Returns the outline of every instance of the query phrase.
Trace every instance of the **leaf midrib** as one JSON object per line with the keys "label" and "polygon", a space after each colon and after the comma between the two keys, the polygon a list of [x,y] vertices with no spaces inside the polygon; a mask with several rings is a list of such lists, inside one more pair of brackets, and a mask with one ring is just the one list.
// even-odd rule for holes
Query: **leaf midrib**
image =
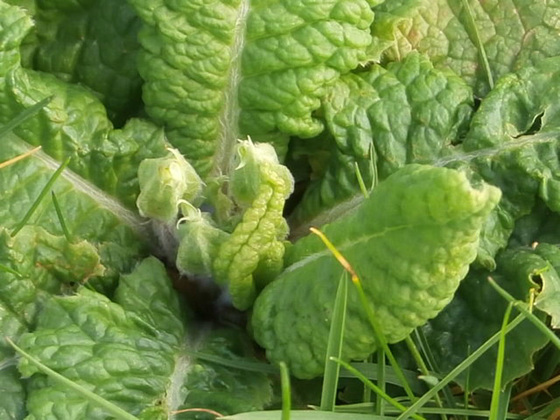
{"label": "leaf midrib", "polygon": [[238,102],[238,96],[239,86],[242,78],[241,69],[242,53],[245,45],[247,21],[250,7],[250,0],[241,0],[239,7],[234,29],[233,41],[230,48],[231,65],[229,69],[227,88],[224,92],[224,98],[225,102],[219,120],[221,129],[218,137],[217,148],[213,160],[213,165],[210,176],[218,176],[230,173],[234,148],[240,136],[239,128],[240,108]]}

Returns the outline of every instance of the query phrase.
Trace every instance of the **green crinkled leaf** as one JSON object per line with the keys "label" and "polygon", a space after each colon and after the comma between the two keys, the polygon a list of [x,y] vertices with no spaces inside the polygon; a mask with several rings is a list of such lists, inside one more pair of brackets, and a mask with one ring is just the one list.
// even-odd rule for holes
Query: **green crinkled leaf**
{"label": "green crinkled leaf", "polygon": [[[88,282],[92,285],[99,284],[98,279],[106,270],[101,263],[98,251],[93,245],[85,241],[70,243],[62,236],[51,235],[41,227],[26,226],[13,238],[4,227],[0,227],[0,329],[2,337],[0,341],[0,403],[0,418],[23,418],[24,413],[25,391],[19,375],[15,370],[15,359],[12,348],[4,341],[3,336],[16,340],[24,333],[35,325],[40,308],[51,295],[71,292],[78,285]],[[112,283],[109,277],[104,283]]]}
{"label": "green crinkled leaf", "polygon": [[373,19],[371,8],[366,0],[339,0],[294,2],[285,0],[226,0],[211,2],[186,2],[129,0],[145,24],[139,35],[143,50],[140,55],[139,70],[144,80],[143,96],[147,112],[158,122],[165,125],[171,143],[186,155],[203,177],[228,173],[233,148],[240,137],[250,135],[259,140],[295,135],[309,137],[318,134],[324,127],[311,113],[320,107],[320,99],[325,93],[325,87],[333,83],[340,75],[348,72],[367,60],[365,49],[371,42],[369,27]]}
{"label": "green crinkled leaf", "polygon": [[16,368],[15,357],[13,362],[0,356],[0,358],[5,360],[0,362],[0,418],[9,419],[17,419],[24,418],[25,414],[25,400],[26,394],[20,380],[20,375]]}
{"label": "green crinkled leaf", "polygon": [[465,151],[475,153],[483,149],[494,149],[494,154],[483,154],[472,162],[472,167],[488,182],[499,187],[503,192],[503,199],[485,227],[482,238],[480,260],[488,269],[494,266],[493,257],[497,251],[505,246],[514,226],[515,220],[530,213],[538,196],[552,211],[560,212],[560,162],[556,143],[560,135],[560,108],[558,104],[558,98],[560,94],[560,57],[544,60],[533,67],[526,67],[516,73],[504,76],[481,103],[471,122],[470,129],[463,144]]}
{"label": "green crinkled leaf", "polygon": [[[72,158],[69,167],[80,176],[92,182],[109,194],[114,195],[128,206],[133,207],[138,193],[137,168],[142,159],[164,155],[166,145],[162,130],[146,121],[130,120],[121,130],[114,130],[99,99],[84,87],[65,82],[52,75],[22,68],[18,49],[24,37],[31,29],[31,22],[21,9],[13,8],[2,3],[0,39],[6,39],[0,46],[0,123],[6,123],[25,109],[46,98],[52,97],[51,101],[34,117],[17,126],[13,131],[29,145],[42,146],[43,150],[56,161],[62,162],[68,157]],[[12,140],[2,139],[3,145]]]}
{"label": "green crinkled leaf", "polygon": [[[104,274],[105,269],[101,263],[97,249],[91,244],[84,241],[69,244],[65,237],[52,235],[40,227],[26,226],[13,238],[5,228],[0,228],[0,263],[3,267],[0,273],[1,306],[3,315],[0,319],[2,333],[16,338],[24,331],[35,324],[37,311],[50,294],[58,294],[71,291],[76,284],[82,284],[97,276]],[[1,346],[7,346],[6,342]]]}
{"label": "green crinkled leaf", "polygon": [[[247,340],[247,336],[241,331],[234,329],[217,329],[204,336],[204,341],[196,350],[206,355],[210,354],[227,363],[211,363],[205,362],[203,357],[196,361],[188,377],[186,388],[190,389],[182,408],[193,408],[208,407],[220,413],[235,413],[258,410],[270,402],[272,394],[271,384],[265,375],[248,372],[230,367],[231,365],[252,360],[253,348],[253,343]],[[183,414],[181,418],[198,420],[202,416],[199,412],[198,413]],[[206,417],[214,417],[210,415]]]}
{"label": "green crinkled leaf", "polygon": [[219,246],[213,264],[213,273],[217,282],[227,286],[234,306],[242,311],[250,308],[258,292],[282,271],[285,246],[283,242],[288,234],[287,224],[283,217],[284,203],[293,190],[293,179],[288,169],[279,163],[273,147],[268,144],[254,144],[250,141],[240,143],[238,147],[241,162],[233,173],[231,182],[234,198],[238,200],[240,206],[245,207],[241,220],[235,227],[233,231]]}
{"label": "green crinkled leaf", "polygon": [[[414,329],[433,317],[447,305],[475,257],[481,226],[500,196],[499,190],[486,184],[469,182],[465,174],[454,170],[413,164],[406,166],[383,181],[354,213],[324,227],[324,233],[353,266],[362,280],[364,289],[387,340],[392,343],[402,340]],[[265,289],[255,302],[252,324],[256,340],[266,349],[269,360],[287,362],[294,376],[308,378],[322,373],[335,293],[342,268],[316,236],[300,239],[291,249],[287,257],[287,269]],[[376,345],[372,329],[362,308],[355,287],[349,291],[343,358],[362,360],[375,350]]]}
{"label": "green crinkled leaf", "polygon": [[[83,84],[95,91],[107,109],[112,120],[121,124],[136,111],[140,102],[141,90],[141,79],[136,68],[136,54],[139,48],[137,37],[140,21],[126,2],[115,0],[103,0],[99,1],[79,2],[58,1],[54,2],[36,1],[33,8],[35,31],[29,35],[25,46],[29,51],[24,51],[27,67],[54,74],[66,82]],[[28,46],[30,37],[34,41]]]}
{"label": "green crinkled leaf", "polygon": [[515,222],[515,228],[509,240],[508,247],[512,248],[521,247],[534,247],[535,243],[556,243],[560,235],[560,214],[553,212],[542,203],[542,200],[539,199],[529,215],[522,217]]}
{"label": "green crinkled leaf", "polygon": [[[115,289],[119,273],[129,271],[146,252],[149,236],[138,215],[123,204],[133,205],[138,191],[137,166],[143,158],[164,152],[166,144],[161,129],[145,121],[132,119],[121,130],[114,130],[101,104],[90,91],[77,85],[70,85],[52,76],[21,68],[19,48],[23,38],[31,27],[31,21],[23,10],[0,3],[0,124],[8,123],[44,97],[52,97],[51,101],[40,111],[21,122],[9,133],[3,132],[0,142],[0,162],[8,161],[40,144],[43,149],[22,160],[0,168],[0,228],[3,244],[0,248],[4,270],[0,270],[0,321],[2,333],[15,339],[36,325],[38,309],[53,296],[70,293],[81,284],[109,294]],[[48,190],[44,190],[55,171],[69,157],[72,170],[66,169]],[[14,237],[10,236],[43,192],[45,193],[26,224]],[[13,350],[1,343],[0,365],[13,358]],[[12,410],[23,402],[2,400],[2,410]],[[51,193],[55,194],[60,210],[58,215]],[[70,237],[63,236],[62,220]]]}
{"label": "green crinkled leaf", "polygon": [[[296,225],[313,218],[317,218],[313,223],[325,223],[323,211],[328,215],[337,204],[343,203],[360,192],[355,165],[357,164],[366,186],[370,187],[376,179],[382,180],[399,168],[408,163],[433,163],[441,156],[453,153],[453,144],[457,143],[466,130],[472,110],[472,92],[465,82],[452,73],[435,69],[428,59],[418,54],[410,54],[402,62],[392,63],[386,68],[376,65],[367,71],[342,77],[330,88],[324,100],[323,109],[328,129],[335,141],[331,144],[330,161],[327,168],[321,176],[307,188],[303,200],[289,222]],[[312,147],[308,154],[315,155],[317,147]]]}
{"label": "green crinkled leaf", "polygon": [[[547,260],[540,256],[538,251],[533,251],[527,248],[505,250],[497,259],[497,270],[491,273],[481,269],[471,271],[460,287],[455,298],[444,311],[424,327],[424,331],[440,372],[448,372],[488,339],[492,335],[500,331],[507,303],[490,285],[487,280],[488,275],[516,298],[525,301],[529,301],[530,289],[538,287],[533,281],[537,276],[554,288],[558,287],[558,275]],[[506,350],[503,377],[503,383],[507,383],[533,370],[533,355],[548,343],[548,338],[531,323],[526,320],[506,336]],[[481,388],[492,389],[493,385],[497,352],[497,346],[495,346],[469,367],[468,376],[469,390]],[[466,379],[464,375],[456,379],[462,384],[466,384]],[[558,251],[554,251],[557,259]],[[540,317],[544,319],[541,312]]]}
{"label": "green crinkled leaf", "polygon": [[[113,274],[122,270],[126,271],[130,270],[130,260],[137,258],[145,250],[148,233],[141,225],[141,219],[129,210],[125,208],[113,197],[105,193],[70,171],[65,171],[52,188],[61,209],[62,215],[70,234],[76,239],[86,239],[94,242],[105,260],[110,261],[109,265]],[[0,202],[0,224],[11,231],[18,225],[44,188],[59,163],[40,151],[31,156],[6,168],[0,168],[0,188],[3,192],[3,198]],[[42,199],[28,224],[39,226],[54,234],[63,235],[62,229],[50,193]],[[0,150],[0,161],[5,161],[29,149],[28,144],[12,134],[0,139],[3,144]]]}
{"label": "green crinkled leaf", "polygon": [[224,242],[228,240],[229,234],[214,225],[208,214],[203,214],[197,209],[193,208],[190,215],[186,215],[181,219],[185,222],[178,225],[177,234],[179,238],[179,246],[177,252],[176,264],[177,268],[182,274],[192,277],[211,277],[212,273],[212,267],[215,257],[218,253],[219,248]]}
{"label": "green crinkled leaf", "polygon": [[388,60],[400,60],[410,52],[415,50],[428,55],[436,66],[452,69],[472,86],[477,96],[484,96],[491,87],[479,44],[483,46],[491,76],[494,81],[511,72],[536,63],[544,58],[560,55],[560,45],[557,41],[560,24],[558,17],[560,10],[560,4],[558,0],[536,2],[529,0],[499,0],[481,1],[464,0],[470,7],[472,15],[468,14],[463,1],[455,0],[397,0],[385,2],[375,8],[376,20],[372,28],[374,39],[372,50],[377,54],[383,51],[383,57]]}
{"label": "green crinkled leaf", "polygon": [[[185,321],[178,299],[162,263],[152,257],[143,261],[131,274],[123,276],[112,301],[98,293],[82,288],[74,296],[52,297],[41,312],[36,330],[23,336],[19,342],[20,346],[47,366],[140,418],[167,419],[171,411],[180,409],[193,398],[190,390],[196,390],[202,397],[229,390],[229,401],[223,403],[225,412],[260,409],[270,398],[270,388],[264,375],[230,369],[229,375],[221,375],[224,369],[214,368],[211,364],[197,360],[184,350],[192,350],[191,340],[186,340]],[[25,359],[21,359],[19,369],[29,380],[27,407],[30,420],[48,417],[70,419],[107,419],[107,415],[99,407],[89,404],[80,396],[40,373],[37,368]],[[229,351],[241,359],[244,355],[227,338],[220,342],[220,356]],[[216,353],[215,337],[207,343],[202,336],[195,348],[208,353]],[[187,328],[193,327],[192,322],[187,322]],[[244,385],[243,394],[239,391]]]}

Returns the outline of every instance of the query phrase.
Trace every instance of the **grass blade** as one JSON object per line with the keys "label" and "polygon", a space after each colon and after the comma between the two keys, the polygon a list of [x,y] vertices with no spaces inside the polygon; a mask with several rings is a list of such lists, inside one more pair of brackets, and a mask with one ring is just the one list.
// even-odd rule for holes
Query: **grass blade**
{"label": "grass blade", "polygon": [[23,275],[17,271],[9,267],[2,264],[0,264],[0,271],[1,271],[12,274],[19,278],[23,278]]}
{"label": "grass blade", "polygon": [[31,149],[26,152],[6,161],[0,163],[0,169],[7,167],[13,164],[30,156],[38,151],[43,147],[39,146],[32,149]]}
{"label": "grass blade", "polygon": [[331,359],[331,357],[339,359],[342,353],[347,302],[348,286],[347,272],[343,271],[337,290],[328,341],[325,365],[325,372],[323,380],[320,409],[323,411],[334,411],[336,400],[340,365]]}
{"label": "grass blade", "polygon": [[[398,418],[398,420],[403,420],[409,418],[421,408],[425,404],[429,401],[444,387],[453,380],[499,341],[502,331],[498,331],[476,350],[439,381],[439,383],[428,391],[413,404],[403,413]],[[508,325],[505,331],[508,333],[526,319],[521,313],[510,323]]]}
{"label": "grass blade", "polygon": [[283,362],[279,363],[281,379],[282,403],[282,413],[281,420],[290,420],[291,400],[291,394],[290,379],[288,370],[287,365]]}
{"label": "grass blade", "polygon": [[502,394],[502,384],[503,370],[505,359],[505,353],[506,335],[505,330],[509,321],[513,305],[511,302],[507,308],[503,320],[502,327],[500,331],[500,338],[498,346],[498,352],[496,366],[495,376],[490,412],[490,420],[498,420],[503,418],[501,410],[503,405]]}
{"label": "grass blade", "polygon": [[361,303],[366,313],[366,315],[374,331],[376,340],[380,347],[384,350],[404,389],[411,401],[414,401],[416,398],[411,388],[406,379],[402,370],[391,351],[373,312],[373,310],[365,295],[361,282],[354,269],[344,257],[321,231],[315,228],[310,228],[311,232],[319,236],[325,245],[347,272],[349,272],[353,283],[357,288]]}
{"label": "grass blade", "polygon": [[488,280],[492,286],[505,300],[509,302],[526,318],[531,322],[545,335],[549,338],[552,343],[560,350],[560,338],[545,324],[528,309],[528,305],[524,302],[516,299],[505,290],[498,285],[490,276]]}
{"label": "grass blade", "polygon": [[[419,347],[419,350],[422,356],[422,361],[424,361],[428,372],[433,372],[440,376],[441,370],[437,364],[434,356],[429,345],[422,329],[423,328],[416,328],[413,333],[416,340],[411,339],[415,346]],[[456,405],[454,397],[452,392],[450,388],[446,386],[442,390],[444,396],[447,403],[448,407],[455,407]],[[440,399],[438,395],[436,402]],[[424,372],[423,375],[427,375]]]}
{"label": "grass blade", "polygon": [[[380,416],[369,414],[343,413],[335,412],[315,411],[309,410],[297,410],[291,412],[292,420],[394,420],[392,417]],[[219,418],[219,420],[277,420],[281,417],[281,412],[277,410],[271,410],[269,411],[259,411],[243,413]]]}
{"label": "grass blade", "polygon": [[[406,410],[406,407],[388,395],[386,392],[370,381],[362,374],[350,365],[342,360],[333,358],[336,362],[343,366],[354,374],[354,375],[374,392],[380,396],[394,407],[402,412]],[[418,420],[424,420],[423,417],[416,414],[412,414],[411,417]]]}
{"label": "grass blade", "polygon": [[70,162],[70,158],[69,158],[59,166],[59,167],[53,174],[42,190],[37,198],[18,225],[14,229],[11,234],[12,237],[16,235],[27,223],[37,208],[44,197]]}
{"label": "grass blade", "polygon": [[[402,387],[400,380],[391,366],[384,362],[384,378],[379,377],[380,366],[376,363],[358,362],[352,362],[351,365],[357,370],[370,380],[379,383],[382,379],[386,384],[390,384]],[[425,383],[419,379],[417,371],[407,370],[403,370],[403,374],[404,374],[413,391],[416,395],[421,394],[425,391]],[[340,378],[346,378],[355,377],[351,373],[342,367],[340,374]],[[383,349],[378,349],[377,352],[378,353]]]}
{"label": "grass blade", "polygon": [[67,241],[70,243],[72,242],[72,238],[69,231],[62,213],[62,211],[59,205],[58,200],[54,191],[51,192],[51,193],[53,204],[54,205],[56,214],[62,229]]}
{"label": "grass blade", "polygon": [[88,401],[102,408],[119,420],[138,420],[138,418],[127,412],[116,405],[79,385],[49,368],[17,346],[12,340],[6,337],[6,341],[13,347],[15,351],[34,365],[42,372],[57,382],[66,386],[84,397]]}
{"label": "grass blade", "polygon": [[[421,354],[411,336],[410,335],[406,337],[405,341],[409,351],[412,355],[420,371],[424,377],[428,377],[432,376]],[[442,402],[438,394],[435,394],[435,399],[436,405],[441,408],[443,408]],[[452,399],[448,401],[449,407],[453,407],[454,405]],[[447,416],[444,414],[441,416],[443,420],[447,420]]]}
{"label": "grass blade", "polygon": [[493,89],[494,83],[492,72],[490,67],[488,58],[476,24],[474,14],[468,0],[462,0],[462,4],[466,11],[467,17],[467,28],[470,28],[469,35],[474,38],[474,41],[480,57],[482,66],[484,70],[488,83],[490,89]]}
{"label": "grass blade", "polygon": [[202,352],[185,350],[183,350],[185,354],[201,360],[213,363],[230,368],[246,371],[270,374],[279,374],[279,369],[277,366],[263,362],[258,361],[238,360],[234,360],[219,356]]}
{"label": "grass blade", "polygon": [[[386,392],[386,387],[385,372],[386,374],[385,363],[386,359],[384,350],[382,348],[377,350],[377,366],[378,380],[377,378],[378,387],[384,392]],[[376,394],[376,414],[380,415],[384,415],[384,401],[380,394]],[[371,392],[371,388],[366,386],[366,389]]]}
{"label": "grass blade", "polygon": [[355,172],[359,187],[361,192],[365,198],[369,198],[369,192],[366,186],[358,164],[355,161],[354,166]]}
{"label": "grass blade", "polygon": [[36,103],[32,106],[28,108],[21,112],[15,117],[6,124],[0,127],[0,137],[1,137],[11,131],[16,127],[28,119],[34,116],[52,100],[52,96],[44,99]]}

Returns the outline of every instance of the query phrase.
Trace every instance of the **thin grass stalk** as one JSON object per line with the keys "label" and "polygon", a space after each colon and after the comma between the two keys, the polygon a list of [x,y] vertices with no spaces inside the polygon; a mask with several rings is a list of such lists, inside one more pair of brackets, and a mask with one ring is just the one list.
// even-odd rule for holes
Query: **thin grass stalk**
{"label": "thin grass stalk", "polygon": [[505,359],[506,339],[506,335],[505,331],[507,327],[513,306],[514,305],[510,302],[505,312],[500,333],[500,338],[498,346],[498,350],[493,390],[490,412],[490,420],[500,420],[501,411],[500,408],[502,404],[502,385],[503,371]]}
{"label": "thin grass stalk", "polygon": [[334,411],[336,401],[338,382],[340,370],[340,365],[332,360],[331,357],[339,359],[342,354],[347,303],[348,291],[348,285],[347,272],[343,271],[338,285],[330,328],[327,349],[327,353],[325,363],[325,373],[323,378],[323,382],[320,407],[321,411]]}
{"label": "thin grass stalk", "polygon": [[466,11],[468,22],[468,27],[470,26],[481,61],[482,67],[486,76],[490,90],[494,88],[494,81],[488,58],[476,24],[476,20],[473,12],[468,0],[462,0],[462,4]]}
{"label": "thin grass stalk", "polygon": [[24,277],[22,274],[15,270],[5,265],[1,264],[0,265],[0,271],[6,272],[7,273],[12,274],[19,278],[23,278]]}
{"label": "thin grass stalk", "polygon": [[35,115],[43,108],[52,100],[52,95],[36,103],[32,106],[24,110],[6,124],[0,127],[0,137],[8,133],[22,123]]}
{"label": "thin grass stalk", "polygon": [[290,379],[289,372],[287,366],[284,362],[280,362],[279,364],[281,379],[282,406],[282,413],[281,420],[290,420],[291,402],[291,392]]}
{"label": "thin grass stalk", "polygon": [[[378,387],[384,392],[386,392],[385,369],[385,363],[386,359],[384,349],[380,348],[377,352],[377,379]],[[376,415],[384,415],[384,400],[381,395],[382,394],[376,393]],[[371,392],[371,388],[364,384],[365,388],[366,389]]]}
{"label": "thin grass stalk", "polygon": [[[422,374],[422,375],[427,376],[432,376],[422,356],[415,343],[410,335],[406,337],[405,342],[409,351],[413,357],[417,366]],[[437,393],[434,397],[437,407],[443,408],[443,404],[439,395]],[[441,414],[442,420],[447,420],[447,416],[445,414]],[[454,404],[452,400],[448,402],[449,406],[453,408]]]}
{"label": "thin grass stalk", "polygon": [[[387,393],[372,382],[364,375],[348,363],[340,359],[332,359],[341,365],[354,374],[354,375],[374,392],[382,397],[386,401],[401,412],[405,412],[406,407],[388,395]],[[417,420],[426,420],[421,416],[416,414],[412,414],[411,417]]]}
{"label": "thin grass stalk", "polygon": [[58,219],[61,226],[61,228],[66,239],[69,243],[73,242],[73,240],[66,223],[60,206],[58,200],[54,191],[51,191],[51,195],[56,214]]}
{"label": "thin grass stalk", "polygon": [[69,158],[59,166],[59,167],[53,174],[44,187],[30,208],[19,223],[13,230],[10,237],[14,237],[27,223],[47,193],[68,165],[71,159]]}
{"label": "thin grass stalk", "polygon": [[[429,401],[444,387],[453,380],[499,341],[501,334],[501,330],[491,337],[443,378],[439,382],[437,385],[432,388],[421,397],[396,419],[399,420],[403,420],[409,418],[421,408],[425,404]],[[524,314],[520,314],[509,324],[506,330],[508,333],[520,324],[525,318]]]}
{"label": "thin grass stalk", "polygon": [[371,325],[375,335],[376,342],[384,351],[389,360],[407,395],[411,401],[415,401],[416,397],[413,392],[402,370],[391,351],[373,312],[372,308],[366,297],[360,280],[352,266],[325,235],[319,230],[315,228],[310,228],[310,231],[320,237],[325,245],[343,267],[347,271],[350,273],[353,284],[356,286],[361,303],[366,313],[367,318]]}
{"label": "thin grass stalk", "polygon": [[0,165],[0,169],[2,169],[22,160],[32,155],[40,150],[41,150],[42,146],[38,146],[23,153],[17,156],[6,161],[1,162]]}
{"label": "thin grass stalk", "polygon": [[520,312],[532,323],[545,335],[550,339],[551,343],[560,349],[560,338],[545,324],[528,309],[529,307],[526,303],[516,299],[505,290],[501,287],[489,276],[488,280],[494,289],[507,301],[513,304],[514,307]]}

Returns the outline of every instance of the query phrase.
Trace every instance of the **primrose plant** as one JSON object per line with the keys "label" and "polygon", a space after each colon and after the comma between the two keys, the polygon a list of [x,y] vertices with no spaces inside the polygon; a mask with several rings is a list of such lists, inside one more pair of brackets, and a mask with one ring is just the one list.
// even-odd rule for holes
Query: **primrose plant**
{"label": "primrose plant", "polygon": [[[270,363],[284,362],[296,378],[323,376],[337,292],[343,269],[310,227],[318,227],[346,259],[362,282],[364,295],[349,286],[340,361],[363,360],[385,344],[370,323],[372,313],[386,342],[396,344],[418,328],[445,375],[500,329],[506,305],[485,280],[489,275],[518,300],[529,301],[536,277],[543,286],[534,299],[535,307],[559,326],[560,254],[560,159],[559,154],[560,98],[560,0],[537,1],[357,0],[186,0],[0,1],[0,162],[13,162],[0,168],[0,331],[31,356],[143,419],[169,419],[177,409],[207,406],[229,413],[259,410],[271,403],[274,392],[264,371],[232,369],[255,361],[254,340],[263,348]],[[0,418],[108,418],[16,355],[8,344],[0,341]],[[175,289],[177,275],[215,285],[248,320],[242,331],[232,327],[205,331]],[[510,333],[503,382],[508,383],[532,370],[534,357],[550,340],[524,323]],[[491,353],[456,381],[468,388],[493,388],[489,367],[496,359]],[[16,162],[13,158],[40,147],[34,154]],[[364,195],[362,185],[375,185]]]}

